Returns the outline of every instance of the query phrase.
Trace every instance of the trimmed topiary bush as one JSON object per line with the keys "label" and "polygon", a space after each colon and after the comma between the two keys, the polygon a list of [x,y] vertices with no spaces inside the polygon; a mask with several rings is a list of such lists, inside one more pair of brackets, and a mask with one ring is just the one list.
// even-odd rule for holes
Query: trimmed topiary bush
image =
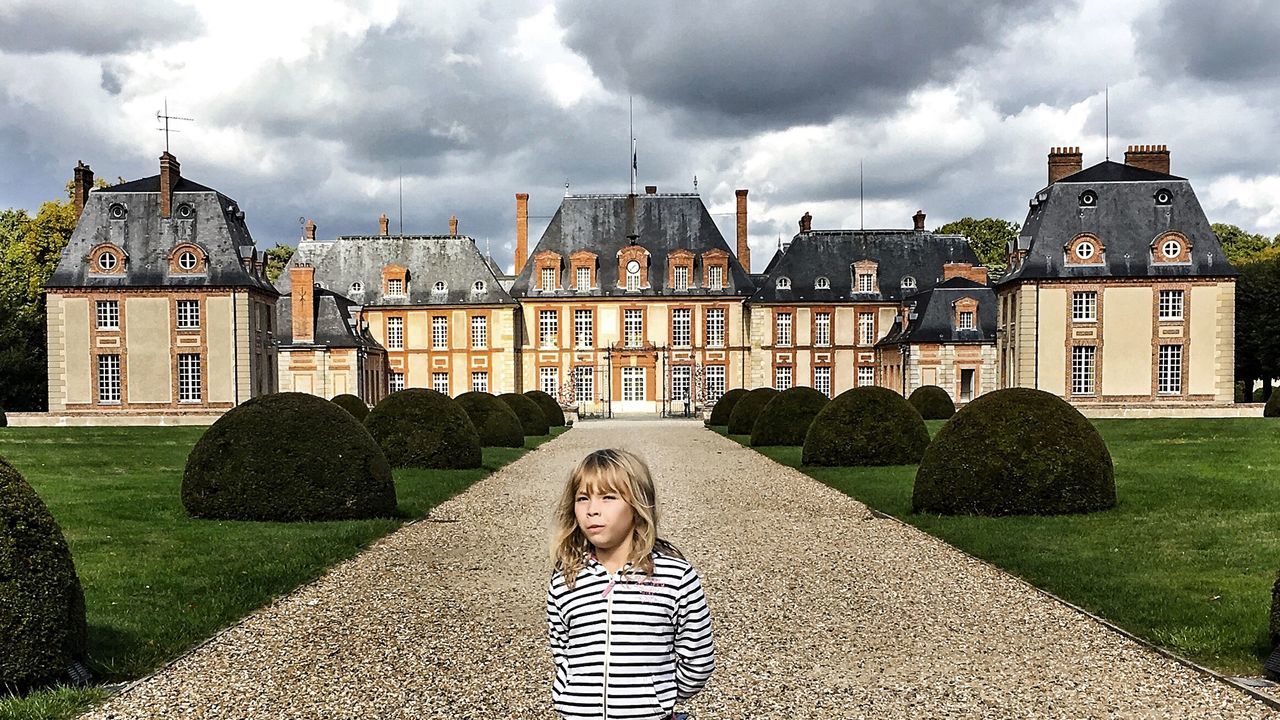
{"label": "trimmed topiary bush", "polygon": [[918,388],[912,392],[908,400],[916,409],[925,420],[950,419],[956,412],[954,402],[945,389],[935,385],[925,385]]}
{"label": "trimmed topiary bush", "polygon": [[1280,388],[1276,388],[1271,394],[1264,407],[1264,417],[1280,417]]}
{"label": "trimmed topiary bush", "polygon": [[17,470],[0,457],[0,690],[7,688],[21,691],[64,679],[70,666],[85,655],[87,626],[83,592],[63,533],[44,503]]}
{"label": "trimmed topiary bush", "polygon": [[351,394],[340,394],[330,400],[351,414],[357,420],[362,422],[367,416],[369,412],[369,408],[362,399],[355,395]]}
{"label": "trimmed topiary bush", "polygon": [[7,427],[7,418],[5,412],[0,408],[0,427]]}
{"label": "trimmed topiary bush", "polygon": [[480,437],[481,444],[486,447],[512,447],[519,448],[524,446],[524,438],[523,427],[519,418],[509,405],[490,393],[479,391],[472,391],[460,395],[455,399],[463,408],[471,420]]}
{"label": "trimmed topiary bush", "polygon": [[525,391],[524,395],[534,401],[543,412],[547,420],[549,427],[565,427],[565,418],[563,410],[558,402],[549,394],[539,390]]}
{"label": "trimmed topiary bush", "polygon": [[751,390],[734,405],[727,427],[727,434],[750,434],[759,414],[770,401],[779,394],[774,388],[764,387]]}
{"label": "trimmed topiary bush", "polygon": [[1278,574],[1272,590],[1272,600],[1269,617],[1269,634],[1270,646],[1273,651],[1280,643],[1280,574]]}
{"label": "trimmed topiary bush", "polygon": [[505,393],[498,396],[498,399],[506,403],[515,413],[519,419],[525,436],[537,436],[549,434],[549,425],[545,414],[535,402],[525,395],[518,393]]}
{"label": "trimmed topiary bush", "polygon": [[467,413],[460,404],[440,392],[423,388],[410,388],[389,394],[371,410],[364,424],[381,447],[392,467],[413,467],[443,469],[477,468],[483,464],[480,436]]}
{"label": "trimmed topiary bush", "polygon": [[751,430],[751,446],[777,445],[798,446],[803,445],[807,431],[814,418],[829,401],[824,394],[810,387],[794,387],[780,393],[767,403],[758,416]]}
{"label": "trimmed topiary bush", "polygon": [[913,406],[898,393],[883,387],[865,386],[847,390],[830,401],[817,415],[810,426],[803,445],[802,462],[806,465],[831,466],[871,466],[913,464],[919,462],[929,444],[929,434],[923,420]]}
{"label": "trimmed topiary bush", "polygon": [[734,388],[721,395],[713,405],[708,424],[712,426],[727,426],[734,406],[744,397],[748,394],[748,390],[744,388]]}
{"label": "trimmed topiary bush", "polygon": [[292,392],[259,396],[227,412],[206,431],[188,456],[181,487],[182,503],[192,517],[246,520],[301,521],[390,517],[396,513],[396,495],[388,460],[364,426],[338,405],[310,394]]}
{"label": "trimmed topiary bush", "polygon": [[1009,388],[982,395],[958,412],[939,432],[923,458],[915,479],[912,502],[914,512],[994,516],[1080,513],[1111,508],[1117,503],[1112,459],[1100,434],[1081,413],[1055,394],[1027,388]]}

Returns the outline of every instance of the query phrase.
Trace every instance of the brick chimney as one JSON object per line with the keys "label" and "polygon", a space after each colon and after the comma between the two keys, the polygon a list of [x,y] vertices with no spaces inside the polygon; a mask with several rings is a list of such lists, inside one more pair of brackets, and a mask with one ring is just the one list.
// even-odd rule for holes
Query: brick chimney
{"label": "brick chimney", "polygon": [[988,272],[986,267],[980,265],[976,267],[970,263],[945,263],[943,269],[943,281],[956,277],[962,277],[981,284],[987,284],[988,280]]}
{"label": "brick chimney", "polygon": [[1130,145],[1125,154],[1125,164],[1131,166],[1166,174],[1170,174],[1170,155],[1167,145]]}
{"label": "brick chimney", "polygon": [[1048,183],[1052,184],[1062,178],[1080,171],[1083,167],[1083,156],[1078,147],[1052,147],[1048,155]]}
{"label": "brick chimney", "polygon": [[657,193],[657,185],[645,185],[645,193],[652,195]]}
{"label": "brick chimney", "polygon": [[315,317],[314,302],[314,267],[307,265],[296,265],[290,269],[292,328],[292,335],[294,344],[310,344],[314,342],[314,321]]}
{"label": "brick chimney", "polygon": [[913,215],[914,230],[917,232],[923,232],[925,229],[925,221],[926,215],[922,210],[918,210],[916,214]]}
{"label": "brick chimney", "polygon": [[799,230],[801,234],[806,234],[811,232],[812,228],[812,217],[810,213],[806,212],[800,219],[799,224]]}
{"label": "brick chimney", "polygon": [[74,171],[73,191],[74,197],[74,205],[77,218],[81,215],[89,193],[93,186],[94,174],[90,167],[79,160]]}
{"label": "brick chimney", "polygon": [[389,221],[388,217],[385,213],[381,213],[379,220],[379,236],[389,236]]}
{"label": "brick chimney", "polygon": [[456,215],[451,215],[449,222],[449,232],[450,236],[456,236],[458,233],[458,219]]}
{"label": "brick chimney", "polygon": [[171,218],[172,204],[172,197],[174,190],[180,181],[180,165],[177,159],[166,150],[160,157],[160,190],[161,218]]}
{"label": "brick chimney", "polygon": [[528,252],[528,193],[517,193],[516,241],[514,271],[516,275],[520,274],[526,263]]}
{"label": "brick chimney", "polygon": [[736,252],[738,260],[745,272],[751,273],[750,250],[748,236],[748,203],[747,199],[748,189],[737,189],[735,193],[736,199]]}
{"label": "brick chimney", "polygon": [[305,224],[304,239],[308,241],[315,241],[316,233],[316,224],[310,219],[308,219]]}

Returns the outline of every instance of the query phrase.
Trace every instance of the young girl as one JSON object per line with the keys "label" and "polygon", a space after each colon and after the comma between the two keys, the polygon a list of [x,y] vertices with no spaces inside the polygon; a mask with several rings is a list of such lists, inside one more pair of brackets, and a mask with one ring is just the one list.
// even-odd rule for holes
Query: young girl
{"label": "young girl", "polygon": [[675,704],[693,697],[703,688],[715,666],[710,616],[698,575],[676,548],[658,537],[654,486],[646,464],[630,452],[605,448],[588,454],[572,471],[557,508],[551,556],[555,565],[547,595],[548,634],[554,662],[553,705],[562,718],[620,718],[661,720],[672,717]]}

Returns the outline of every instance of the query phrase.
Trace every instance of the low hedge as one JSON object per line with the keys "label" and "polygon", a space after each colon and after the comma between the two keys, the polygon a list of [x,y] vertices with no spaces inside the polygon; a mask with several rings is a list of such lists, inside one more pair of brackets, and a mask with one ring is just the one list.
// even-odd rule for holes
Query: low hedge
{"label": "low hedge", "polygon": [[1264,417],[1280,417],[1280,387],[1276,387],[1271,394],[1264,407]]}
{"label": "low hedge", "polygon": [[768,387],[752,389],[734,405],[727,427],[727,434],[750,434],[759,414],[770,401],[779,394],[776,389]]}
{"label": "low hedge", "polygon": [[392,467],[413,467],[443,469],[479,468],[482,464],[482,448],[479,435],[467,413],[459,403],[438,391],[422,388],[410,388],[389,394],[371,410],[364,423],[385,454]]}
{"label": "low hedge", "polygon": [[924,385],[913,391],[908,400],[916,409],[925,420],[950,419],[956,412],[954,403],[949,393],[944,389],[935,385]]}
{"label": "low hedge", "polygon": [[748,390],[744,388],[734,388],[721,395],[713,405],[708,424],[712,426],[727,426],[734,406],[744,397],[748,394]]}
{"label": "low hedge", "polygon": [[367,416],[369,412],[369,408],[365,402],[357,396],[352,394],[340,394],[331,399],[332,402],[347,411],[357,420],[362,422]]}
{"label": "low hedge", "polygon": [[782,392],[769,401],[759,414],[751,430],[751,446],[770,446],[774,445],[797,446],[803,445],[806,434],[814,418],[829,401],[826,395],[810,387],[798,386]]}
{"label": "low hedge", "polygon": [[802,464],[824,466],[872,466],[914,464],[919,462],[929,444],[929,434],[921,416],[907,400],[892,390],[874,386],[863,386],[845,391],[829,402],[815,417],[805,437],[802,454]]}
{"label": "low hedge", "polygon": [[227,412],[205,432],[188,456],[181,487],[182,504],[193,517],[217,519],[295,521],[389,517],[396,513],[396,496],[389,461],[364,426],[336,404],[306,393],[284,393],[259,396]]}
{"label": "low hedge", "polygon": [[1009,388],[982,395],[967,405],[941,428],[918,468],[912,495],[913,511],[952,515],[1045,515],[1088,512],[1115,507],[1116,497],[1113,463],[1104,441],[1090,421],[1063,399],[1051,393],[1027,388]]}
{"label": "low hedge", "polygon": [[20,692],[39,686],[66,680],[70,666],[85,656],[87,628],[84,596],[69,549],[61,529],[44,503],[16,469],[0,457],[0,693],[6,688]]}
{"label": "low hedge", "polygon": [[542,411],[547,420],[549,427],[564,427],[566,422],[563,410],[558,402],[548,393],[538,390],[525,391],[524,395],[535,402]]}
{"label": "low hedge", "polygon": [[524,436],[541,436],[549,433],[549,424],[545,414],[535,402],[525,395],[518,393],[504,393],[497,397],[507,404],[515,412],[521,423]]}
{"label": "low hedge", "polygon": [[484,447],[509,447],[520,448],[524,446],[523,428],[519,418],[507,403],[492,394],[480,390],[460,394],[455,400],[463,407],[479,434],[481,443]]}

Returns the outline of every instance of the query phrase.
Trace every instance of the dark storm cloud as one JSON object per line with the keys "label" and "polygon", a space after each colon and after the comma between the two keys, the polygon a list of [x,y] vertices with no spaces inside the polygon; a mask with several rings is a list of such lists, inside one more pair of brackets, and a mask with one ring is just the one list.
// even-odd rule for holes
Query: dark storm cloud
{"label": "dark storm cloud", "polygon": [[1268,0],[1243,0],[1239,2],[1209,3],[1198,0],[1168,0],[1135,26],[1139,46],[1147,55],[1146,71],[1154,78],[1184,73],[1196,79],[1226,83],[1245,80],[1273,80],[1280,69],[1280,56],[1275,49],[1275,42],[1280,33],[1280,6]]}
{"label": "dark storm cloud", "polygon": [[161,42],[181,40],[199,34],[202,28],[200,19],[193,9],[165,0],[131,0],[127,2],[83,2],[72,0],[9,0],[0,7],[0,52],[33,54],[64,51],[84,55],[106,55],[144,48]]}
{"label": "dark storm cloud", "polygon": [[100,86],[108,93],[114,96],[120,94],[123,86],[123,80],[119,70],[109,65],[104,63],[101,68],[101,75]]}
{"label": "dark storm cloud", "polygon": [[844,114],[876,114],[911,90],[927,83],[944,83],[965,65],[964,50],[994,42],[1016,24],[1015,9],[1021,3],[976,1],[879,3],[771,2],[725,4],[706,0],[666,3],[603,3],[592,0],[569,0],[560,4],[556,17],[566,28],[566,44],[587,59],[596,74],[614,90],[641,94],[657,105],[728,119],[747,127],[773,127],[824,122]]}

